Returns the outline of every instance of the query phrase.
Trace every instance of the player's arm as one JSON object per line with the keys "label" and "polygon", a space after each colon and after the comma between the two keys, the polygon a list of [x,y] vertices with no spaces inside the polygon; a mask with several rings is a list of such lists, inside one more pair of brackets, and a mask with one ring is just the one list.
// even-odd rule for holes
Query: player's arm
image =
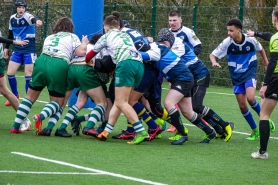
{"label": "player's arm", "polygon": [[36,24],[37,27],[39,27],[43,25],[43,22],[42,21],[35,17],[34,16],[31,20],[32,24]]}
{"label": "player's arm", "polygon": [[263,47],[261,51],[259,51],[259,52],[264,62],[265,68],[266,70],[268,66],[268,63],[269,65],[268,59],[265,52],[264,48]]}
{"label": "player's arm", "polygon": [[[7,39],[12,40],[13,40],[14,37],[13,34],[12,30],[9,30],[9,31]],[[9,49],[10,44],[13,44],[11,43],[6,43],[5,48],[5,49]]]}
{"label": "player's arm", "polygon": [[253,36],[261,38],[267,41],[270,41],[270,39],[273,35],[273,33],[267,32],[256,32],[249,30],[247,32],[247,36],[251,37],[255,37]]}
{"label": "player's arm", "polygon": [[101,36],[95,44],[94,47],[95,48],[91,50],[86,54],[85,61],[86,63],[90,62],[92,58],[96,56],[97,54],[98,53],[105,47],[107,46],[106,37],[107,37],[106,34],[102,36]]}
{"label": "player's arm", "polygon": [[1,37],[0,38],[0,43],[13,44],[17,45],[21,45],[21,46],[25,45],[29,43],[29,40],[26,40],[20,41],[8,39]]}
{"label": "player's arm", "polygon": [[212,52],[209,56],[211,62],[213,67],[216,67],[221,68],[221,65],[216,61],[216,57]]}
{"label": "player's arm", "polygon": [[199,54],[200,54],[202,50],[202,44],[198,37],[196,35],[194,31],[190,29],[190,31],[186,32],[188,39],[190,43],[194,48],[194,52],[196,55],[197,57],[198,55]]}
{"label": "player's arm", "polygon": [[197,44],[199,45],[194,46],[194,52],[197,57],[199,53],[200,54],[202,50],[202,44]]}
{"label": "player's arm", "polygon": [[89,42],[87,36],[82,36],[82,41],[80,45],[75,49],[75,54],[79,56],[85,56],[86,54],[87,49],[87,45]]}

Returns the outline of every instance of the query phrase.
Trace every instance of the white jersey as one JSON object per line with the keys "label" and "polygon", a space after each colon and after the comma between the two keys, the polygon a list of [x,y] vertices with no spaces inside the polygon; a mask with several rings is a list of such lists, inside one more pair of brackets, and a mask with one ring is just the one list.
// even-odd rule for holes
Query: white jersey
{"label": "white jersey", "polygon": [[[0,59],[3,59],[3,45],[4,44],[0,43]],[[2,34],[0,30],[0,37],[2,37]]]}
{"label": "white jersey", "polygon": [[106,48],[108,53],[111,57],[114,63],[116,64],[122,61],[127,60],[133,60],[142,61],[141,55],[140,55],[135,47],[131,38],[127,33],[114,29],[108,32],[101,37],[97,42],[94,47],[93,51],[97,52],[97,53],[101,51],[104,48]]}
{"label": "white jersey", "polygon": [[81,43],[79,39],[75,34],[67,32],[58,32],[58,33],[50,35],[45,39],[42,51],[42,53],[48,55],[52,57],[60,58],[68,62],[68,64],[72,63],[70,62],[74,53],[75,50]]}
{"label": "white jersey", "polygon": [[173,31],[170,29],[174,35],[175,37],[179,37],[180,38],[192,49],[197,45],[202,44],[200,40],[198,38],[193,30],[187,27],[183,26],[182,27],[182,28],[177,31]]}
{"label": "white jersey", "polygon": [[[71,64],[74,63],[84,62],[85,60],[85,56],[87,55],[83,56],[77,56],[74,52],[74,54],[70,62]],[[104,58],[102,57],[108,55],[108,53],[105,47],[104,49],[103,49],[93,58],[92,59],[92,60]],[[87,49],[86,54],[90,51],[94,49],[94,45],[89,43],[87,46]]]}
{"label": "white jersey", "polygon": [[[85,60],[85,56],[87,55],[83,56],[79,56],[74,53],[70,62],[70,64],[75,63],[84,62]],[[87,53],[93,49],[94,47],[95,46],[89,43],[87,46],[87,49],[86,53]]]}

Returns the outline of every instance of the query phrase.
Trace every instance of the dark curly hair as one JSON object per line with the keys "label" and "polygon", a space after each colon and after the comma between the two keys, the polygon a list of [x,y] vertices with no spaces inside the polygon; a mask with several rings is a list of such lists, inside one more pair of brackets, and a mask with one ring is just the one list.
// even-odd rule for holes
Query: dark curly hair
{"label": "dark curly hair", "polygon": [[56,23],[52,31],[53,31],[54,34],[60,32],[67,32],[74,33],[74,25],[71,19],[67,17],[63,17],[59,19]]}
{"label": "dark curly hair", "polygon": [[228,21],[227,26],[235,26],[237,28],[241,29],[241,31],[243,26],[242,23],[239,19],[235,18],[233,18]]}
{"label": "dark curly hair", "polygon": [[99,39],[103,34],[94,34],[90,40],[89,43],[94,45]]}

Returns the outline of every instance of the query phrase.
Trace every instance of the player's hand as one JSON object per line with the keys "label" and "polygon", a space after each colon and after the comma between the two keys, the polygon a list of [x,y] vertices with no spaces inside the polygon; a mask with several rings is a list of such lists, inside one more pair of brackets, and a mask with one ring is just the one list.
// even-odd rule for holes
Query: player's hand
{"label": "player's hand", "polygon": [[91,60],[86,64],[93,67],[95,66],[95,64],[93,60],[92,60]]}
{"label": "player's hand", "polygon": [[255,33],[254,31],[248,30],[247,32],[247,36],[250,37],[254,37]]}
{"label": "player's hand", "polygon": [[14,44],[22,46],[27,45],[29,42],[29,40],[25,40],[21,41],[14,40],[13,43]]}
{"label": "player's hand", "polygon": [[266,84],[265,86],[262,86],[259,92],[261,98],[264,99],[265,97],[265,92],[267,88]]}
{"label": "player's hand", "polygon": [[212,65],[213,67],[222,68],[220,64],[216,62],[213,62]]}
{"label": "player's hand", "polygon": [[36,26],[39,27],[43,25],[43,22],[41,20],[37,20],[36,22]]}
{"label": "player's hand", "polygon": [[85,43],[87,46],[89,42],[87,35],[82,35],[82,43]]}
{"label": "player's hand", "polygon": [[10,58],[9,57],[8,52],[9,50],[5,48],[3,52],[5,60],[6,59]]}
{"label": "player's hand", "polygon": [[153,43],[154,41],[153,37],[146,37],[149,43]]}

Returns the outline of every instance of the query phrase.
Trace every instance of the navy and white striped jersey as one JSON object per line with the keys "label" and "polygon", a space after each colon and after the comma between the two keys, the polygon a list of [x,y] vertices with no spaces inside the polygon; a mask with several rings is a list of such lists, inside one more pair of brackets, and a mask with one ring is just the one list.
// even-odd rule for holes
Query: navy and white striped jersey
{"label": "navy and white striped jersey", "polygon": [[225,56],[227,56],[228,63],[230,74],[232,81],[233,85],[239,85],[245,82],[250,79],[255,78],[256,78],[257,70],[257,60],[256,51],[261,51],[262,47],[260,43],[253,37],[247,37],[245,34],[241,37],[243,38],[243,42],[239,44],[235,42],[230,38],[229,37],[222,41],[222,43],[211,53],[215,56],[220,59],[224,57]]}
{"label": "navy and white striped jersey", "polygon": [[193,51],[195,46],[201,44],[201,42],[198,38],[193,30],[187,27],[183,26],[182,27],[182,28],[177,31],[173,31],[170,29],[174,35],[176,37],[177,37],[181,38],[184,42],[188,44],[188,45]]}
{"label": "navy and white striped jersey", "polygon": [[198,59],[198,58],[192,49],[184,42],[178,37],[175,37],[175,41],[172,47],[171,48],[172,51],[181,58],[181,59],[189,69],[193,75],[195,81],[199,81],[198,80],[203,78],[209,74],[209,70],[208,69],[202,61]]}
{"label": "navy and white striped jersey", "polygon": [[28,44],[23,46],[15,45],[14,44],[14,49],[13,51],[21,53],[36,53],[35,40],[35,35],[36,31],[35,26],[31,21],[32,18],[34,18],[34,16],[26,12],[19,18],[17,18],[15,14],[10,17],[9,24],[9,30],[11,30],[13,32],[14,40],[16,40],[20,38],[20,40],[29,40],[29,42]]}
{"label": "navy and white striped jersey", "polygon": [[142,51],[144,52],[150,49],[150,46],[148,41],[142,33],[136,30],[129,28],[124,27],[121,31],[123,31],[127,33],[131,38],[132,39],[135,46],[138,51]]}
{"label": "navy and white striped jersey", "polygon": [[191,80],[193,77],[190,71],[177,55],[173,52],[166,46],[163,44],[156,42],[150,44],[151,48],[151,49],[146,52],[140,52],[144,60],[149,60],[149,62],[157,68],[169,82],[172,82],[177,80],[182,81]]}

